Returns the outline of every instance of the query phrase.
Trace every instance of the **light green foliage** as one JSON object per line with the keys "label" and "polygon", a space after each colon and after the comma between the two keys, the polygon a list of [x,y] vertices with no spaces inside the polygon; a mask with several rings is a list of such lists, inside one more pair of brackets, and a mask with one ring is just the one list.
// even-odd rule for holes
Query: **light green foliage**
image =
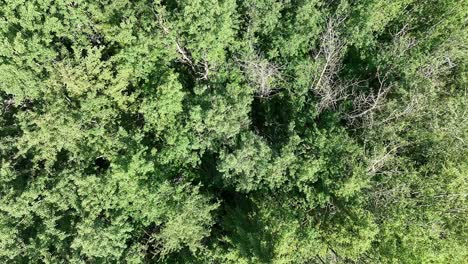
{"label": "light green foliage", "polygon": [[222,153],[220,157],[223,161],[220,165],[218,169],[228,181],[234,182],[236,189],[241,190],[249,191],[262,186],[262,181],[265,181],[268,164],[271,158],[271,151],[265,143],[255,135],[250,133],[242,136],[239,138],[240,143],[238,149],[233,153]]}
{"label": "light green foliage", "polygon": [[176,75],[170,75],[168,80],[153,89],[149,89],[149,91],[145,91],[146,96],[140,106],[140,112],[145,118],[145,130],[158,132],[158,134],[165,130],[174,130],[177,126],[177,117],[183,110],[182,102],[184,98],[184,94],[182,91],[182,85],[177,80]]}
{"label": "light green foliage", "polygon": [[464,263],[468,257],[467,240],[468,123],[466,119],[467,99],[466,0],[371,0],[349,1],[264,0],[100,1],[0,0],[0,263],[404,263]]}

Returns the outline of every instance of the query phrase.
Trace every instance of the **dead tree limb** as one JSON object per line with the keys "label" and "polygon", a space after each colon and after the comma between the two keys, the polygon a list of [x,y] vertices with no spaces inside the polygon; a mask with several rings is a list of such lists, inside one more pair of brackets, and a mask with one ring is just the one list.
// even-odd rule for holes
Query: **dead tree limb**
{"label": "dead tree limb", "polygon": [[[181,57],[179,61],[189,66],[192,71],[197,75],[201,77],[198,78],[202,80],[207,80],[210,72],[209,62],[205,59],[201,62],[195,63],[189,50],[182,45],[177,36],[174,36],[174,40],[176,47],[177,52]],[[159,27],[160,27],[165,35],[170,35],[171,31],[165,24],[166,24],[164,20],[160,14],[155,10],[153,5],[152,10],[154,15],[158,22]]]}

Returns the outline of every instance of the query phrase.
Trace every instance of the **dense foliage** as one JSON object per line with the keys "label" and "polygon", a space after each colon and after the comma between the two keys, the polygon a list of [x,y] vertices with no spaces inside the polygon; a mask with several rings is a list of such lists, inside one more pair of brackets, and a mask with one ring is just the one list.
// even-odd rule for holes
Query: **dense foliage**
{"label": "dense foliage", "polygon": [[468,5],[467,0],[339,0],[110,0],[0,0],[0,262],[10,263],[466,263],[468,239],[467,195],[468,167],[467,77]]}

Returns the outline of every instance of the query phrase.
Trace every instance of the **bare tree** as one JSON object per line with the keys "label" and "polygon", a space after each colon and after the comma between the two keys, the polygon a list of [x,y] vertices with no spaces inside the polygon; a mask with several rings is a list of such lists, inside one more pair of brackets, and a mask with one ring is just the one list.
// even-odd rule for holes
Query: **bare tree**
{"label": "bare tree", "polygon": [[337,102],[343,100],[346,96],[347,85],[350,84],[339,83],[338,74],[340,71],[343,63],[341,63],[343,52],[346,46],[344,41],[339,34],[337,27],[347,18],[332,18],[328,20],[326,29],[321,38],[320,48],[318,53],[315,56],[315,60],[323,59],[325,64],[320,68],[318,78],[313,84],[311,89],[319,99],[317,107],[318,111],[320,112],[327,108],[334,107],[336,106]]}
{"label": "bare tree", "polygon": [[260,97],[268,97],[272,95],[275,90],[278,90],[275,86],[278,80],[281,80],[281,75],[280,68],[277,64],[270,62],[262,57],[260,54],[255,54],[248,59],[241,62],[241,66],[249,81],[252,86],[256,88],[256,94]]}

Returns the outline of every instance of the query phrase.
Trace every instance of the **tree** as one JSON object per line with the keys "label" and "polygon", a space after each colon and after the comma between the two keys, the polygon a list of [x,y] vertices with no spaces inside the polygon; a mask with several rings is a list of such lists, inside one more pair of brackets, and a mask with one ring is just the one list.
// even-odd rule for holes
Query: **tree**
{"label": "tree", "polygon": [[258,0],[160,1],[14,0],[0,2],[0,260],[7,263],[346,263],[463,263],[467,257],[467,138],[466,13],[463,0],[398,1],[368,0],[354,1]]}

